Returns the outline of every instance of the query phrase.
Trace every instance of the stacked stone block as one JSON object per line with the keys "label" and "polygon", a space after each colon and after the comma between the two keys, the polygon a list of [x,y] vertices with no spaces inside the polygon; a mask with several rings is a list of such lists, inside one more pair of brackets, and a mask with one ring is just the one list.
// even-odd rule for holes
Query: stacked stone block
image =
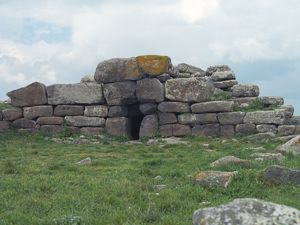
{"label": "stacked stone block", "polygon": [[[141,56],[127,59],[111,59],[99,63],[96,69],[94,79],[77,84],[56,84],[47,87],[40,83],[36,82],[28,86],[8,93],[13,108],[3,110],[0,114],[0,131],[6,131],[11,128],[23,129],[48,133],[58,133],[67,129],[72,132],[80,132],[84,134],[101,134],[105,132],[111,135],[133,137],[133,129],[138,129],[138,137],[152,136],[158,134],[166,137],[191,135],[202,136],[232,136],[236,134],[250,134],[271,132],[280,135],[300,134],[300,118],[293,115],[293,106],[283,106],[284,100],[280,97],[259,97],[259,86],[251,84],[238,84],[234,72],[227,66],[212,66],[205,71],[199,68],[183,63],[173,67],[168,56]],[[273,110],[245,112],[237,111],[236,109],[250,106],[258,101],[266,107],[275,106]],[[214,100],[215,95],[227,97],[223,99]]]}

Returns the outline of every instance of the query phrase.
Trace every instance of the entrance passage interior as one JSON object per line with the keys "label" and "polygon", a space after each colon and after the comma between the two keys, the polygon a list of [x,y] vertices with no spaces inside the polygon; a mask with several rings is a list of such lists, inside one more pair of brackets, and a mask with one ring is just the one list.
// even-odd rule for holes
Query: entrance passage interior
{"label": "entrance passage interior", "polygon": [[139,134],[142,121],[144,116],[140,110],[139,109],[139,105],[129,105],[128,108],[128,115],[130,126],[129,125],[131,137],[134,140],[138,140],[139,138]]}

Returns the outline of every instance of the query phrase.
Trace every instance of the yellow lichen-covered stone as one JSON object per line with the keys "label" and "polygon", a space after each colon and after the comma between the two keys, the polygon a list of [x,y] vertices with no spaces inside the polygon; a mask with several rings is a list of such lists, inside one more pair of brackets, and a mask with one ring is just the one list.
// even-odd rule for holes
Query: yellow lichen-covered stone
{"label": "yellow lichen-covered stone", "polygon": [[138,56],[137,59],[138,65],[143,74],[151,76],[158,76],[166,72],[167,72],[171,62],[170,58],[168,56],[150,55],[145,55],[143,56]]}

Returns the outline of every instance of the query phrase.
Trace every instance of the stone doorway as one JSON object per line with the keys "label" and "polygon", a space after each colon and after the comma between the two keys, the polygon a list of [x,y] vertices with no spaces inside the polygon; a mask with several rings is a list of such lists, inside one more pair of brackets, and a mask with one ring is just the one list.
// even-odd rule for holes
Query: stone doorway
{"label": "stone doorway", "polygon": [[130,135],[131,139],[136,140],[140,139],[139,138],[141,124],[144,117],[144,116],[140,110],[138,104],[134,105],[128,105],[128,115],[129,123]]}

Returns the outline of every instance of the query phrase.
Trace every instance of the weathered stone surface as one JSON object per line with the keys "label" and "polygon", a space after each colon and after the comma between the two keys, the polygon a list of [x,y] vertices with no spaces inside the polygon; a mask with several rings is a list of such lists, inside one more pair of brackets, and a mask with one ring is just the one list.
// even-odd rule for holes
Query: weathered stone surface
{"label": "weathered stone surface", "polygon": [[54,112],[54,116],[79,116],[84,114],[84,106],[68,105],[59,105],[55,107]]}
{"label": "weathered stone surface", "polygon": [[45,106],[41,106],[25,107],[23,108],[23,112],[24,118],[31,119],[35,119],[39,117],[49,117],[53,115],[53,107],[49,105],[43,105]]}
{"label": "weathered stone surface", "polygon": [[88,158],[85,158],[81,160],[78,162],[76,163],[81,166],[90,165],[92,164],[92,159],[90,157],[86,157]]}
{"label": "weathered stone surface", "polygon": [[107,117],[108,113],[108,109],[107,106],[103,105],[95,105],[91,106],[86,106],[84,112],[84,116],[93,117]]}
{"label": "weathered stone surface", "polygon": [[19,119],[18,119],[14,121],[13,121],[12,125],[14,126],[12,127],[19,128],[35,128],[36,126],[36,122],[32,120],[25,118],[21,118]]}
{"label": "weathered stone surface", "polygon": [[201,124],[218,123],[217,116],[217,114],[215,113],[194,114],[189,113],[184,113],[186,114],[180,114],[178,117],[178,122],[181,124],[185,124],[192,125]]}
{"label": "weathered stone surface", "polygon": [[270,132],[267,132],[263,133],[259,133],[250,135],[246,137],[247,140],[254,141],[261,140],[259,141],[269,142],[270,139],[273,139],[277,136],[274,133]]}
{"label": "weathered stone surface", "polygon": [[141,72],[139,71],[137,59],[135,58],[115,58],[113,59],[106,60],[104,61],[99,63],[96,69],[95,75],[94,77],[97,83],[109,83],[128,80],[137,80],[141,78],[142,76]]}
{"label": "weathered stone surface", "polygon": [[217,114],[219,123],[223,125],[234,125],[241,124],[243,121],[244,117],[246,113],[244,112],[231,112],[229,113],[219,113]]}
{"label": "weathered stone surface", "polygon": [[284,122],[285,125],[300,125],[300,116],[294,116],[290,118],[286,118]]}
{"label": "weathered stone surface", "polygon": [[286,118],[292,118],[292,117],[294,113],[294,107],[291,105],[283,105],[279,107],[279,109],[274,110],[278,112],[279,112]]}
{"label": "weathered stone surface", "polygon": [[104,127],[105,125],[105,120],[104,118],[94,117],[76,116],[66,116],[65,119],[67,124],[71,126],[78,127]]}
{"label": "weathered stone surface", "polygon": [[232,87],[233,98],[234,97],[255,97],[259,96],[259,87],[257,85],[249,84],[238,84]]}
{"label": "weathered stone surface", "polygon": [[128,107],[124,105],[120,106],[110,106],[109,108],[108,117],[126,117],[128,114]]}
{"label": "weathered stone surface", "polygon": [[226,80],[228,81],[223,81],[215,82],[213,83],[215,87],[216,88],[223,89],[227,89],[232,87],[238,84],[239,83],[235,80]]}
{"label": "weathered stone surface", "polygon": [[158,105],[158,110],[161,112],[165,112],[165,113],[169,112],[180,113],[190,112],[190,107],[188,103],[176,102],[163,102]]}
{"label": "weathered stone surface", "polygon": [[220,128],[220,136],[225,137],[230,137],[234,136],[235,132],[234,127],[233,125],[221,125]]}
{"label": "weathered stone surface", "polygon": [[210,164],[210,167],[230,166],[235,165],[233,166],[249,167],[250,165],[250,161],[248,160],[241,159],[237,157],[233,156],[225,156],[215,161]]}
{"label": "weathered stone surface", "polygon": [[136,87],[136,82],[130,81],[125,81],[123,82],[118,82],[104,85],[104,95],[108,105],[119,105],[132,104],[137,102],[136,95],[135,97]]}
{"label": "weathered stone surface", "polygon": [[231,80],[235,80],[235,75],[233,71],[228,70],[226,71],[218,71],[214,72],[211,76],[211,79],[214,81],[220,81]]}
{"label": "weathered stone surface", "polygon": [[300,135],[298,135],[290,140],[286,143],[276,148],[277,151],[282,153],[283,154],[291,153],[292,154],[298,156],[296,155],[300,155]]}
{"label": "weathered stone surface", "polygon": [[0,121],[0,132],[4,132],[10,129],[11,127],[11,122],[7,121]]}
{"label": "weathered stone surface", "polygon": [[169,74],[165,73],[156,77],[161,83],[164,83],[168,80],[172,79],[172,78]]}
{"label": "weathered stone surface", "polygon": [[158,119],[156,114],[152,114],[154,115],[148,115],[144,117],[141,123],[139,134],[140,139],[141,138],[143,137],[147,137],[154,136],[158,131]]}
{"label": "weathered stone surface", "polygon": [[257,101],[257,97],[244,97],[240,98],[233,98],[232,101],[234,101],[235,106],[240,106],[238,107],[245,105],[250,105],[256,102]]}
{"label": "weathered stone surface", "polygon": [[147,78],[137,81],[136,94],[138,101],[142,103],[154,102],[158,103],[163,101],[164,99],[164,86],[159,80],[154,78],[150,79],[151,78]]}
{"label": "weathered stone surface", "polygon": [[116,118],[108,118],[106,121],[106,129],[108,134],[115,136],[121,136],[130,137],[130,130],[128,118],[122,117],[118,117]]}
{"label": "weathered stone surface", "polygon": [[204,187],[221,187],[226,188],[231,182],[235,174],[234,172],[230,172],[212,171],[205,171],[198,173],[195,178],[196,183]]}
{"label": "weathered stone surface", "polygon": [[212,207],[210,208],[199,209],[194,212],[193,217],[193,225],[259,225],[270,225],[268,224],[277,225],[293,225],[300,224],[300,211],[294,208],[286,206],[260,200],[254,199],[235,199],[234,201],[220,206],[215,208]]}
{"label": "weathered stone surface", "polygon": [[105,129],[100,127],[82,127],[81,129],[80,127],[80,132],[81,134],[90,136],[103,134],[105,131]]}
{"label": "weathered stone surface", "polygon": [[173,101],[192,102],[204,102],[209,100],[210,96],[212,96],[214,91],[214,87],[212,83],[208,82],[205,82],[196,78],[181,78],[177,79],[174,79],[166,81],[165,86],[166,94],[166,98]]}
{"label": "weathered stone surface", "polygon": [[61,126],[57,125],[43,125],[40,127],[40,131],[43,133],[51,135],[61,133],[65,131],[65,128]]}
{"label": "weathered stone surface", "polygon": [[256,133],[256,126],[253,124],[249,124],[249,123],[247,124],[240,124],[236,125],[236,132],[239,134],[245,134],[247,135]]}
{"label": "weathered stone surface", "polygon": [[257,132],[262,133],[268,132],[277,133],[277,127],[275,125],[265,124],[260,124],[262,125],[258,125],[256,126]]}
{"label": "weathered stone surface", "polygon": [[78,104],[99,104],[104,103],[104,100],[102,90],[102,86],[101,84],[91,83],[81,83],[79,84],[58,84],[52,85],[47,87],[48,103],[49,104],[53,105]]}
{"label": "weathered stone surface", "polygon": [[200,68],[198,68],[194,66],[184,63],[181,63],[176,66],[179,72],[182,73],[187,73],[192,74],[199,73],[203,76],[205,75],[205,71]]}
{"label": "weathered stone surface", "polygon": [[218,124],[206,124],[204,125],[197,125],[192,128],[192,135],[197,136],[219,136],[220,134],[220,125]]}
{"label": "weathered stone surface", "polygon": [[150,115],[155,113],[157,110],[157,104],[151,103],[143,103],[145,104],[141,104],[139,107],[139,108],[142,113],[142,114],[146,115]]}
{"label": "weathered stone surface", "polygon": [[80,83],[95,83],[96,82],[93,75],[87,75],[83,77],[82,76]]}
{"label": "weathered stone surface", "polygon": [[7,93],[7,96],[11,98],[11,104],[14,106],[18,107],[31,106],[42,105],[47,104],[46,89],[45,85],[41,83],[35,82],[23,88],[18,89]]}
{"label": "weathered stone surface", "polygon": [[283,105],[284,103],[284,99],[282,97],[272,96],[264,96],[262,97],[258,97],[258,99],[263,105],[268,106],[272,106],[270,105],[276,106]]}
{"label": "weathered stone surface", "polygon": [[296,170],[283,167],[274,165],[272,165],[265,170],[262,175],[262,178],[264,182],[274,184],[282,184],[286,185],[289,184],[296,185],[300,186],[300,170]]}
{"label": "weathered stone surface", "polygon": [[176,116],[175,113],[159,113],[159,125],[172,124],[177,123],[178,121]]}
{"label": "weathered stone surface", "polygon": [[207,68],[206,72],[207,76],[211,76],[212,74],[216,72],[230,71],[232,70],[228,67],[230,66],[224,65],[214,65],[216,66],[211,66]]}
{"label": "weathered stone surface", "polygon": [[188,126],[180,124],[168,124],[166,125],[161,125],[159,129],[161,136],[165,137],[178,136],[178,137],[183,136],[190,135],[191,133],[191,128]]}
{"label": "weathered stone surface", "polygon": [[158,76],[168,72],[168,70],[171,65],[171,60],[168,56],[150,55],[147,55],[143,56],[138,56],[137,59],[138,65],[141,72],[145,75],[154,76]]}
{"label": "weathered stone surface", "polygon": [[0,121],[4,120],[3,119],[3,115],[1,110],[0,112]]}
{"label": "weathered stone surface", "polygon": [[6,109],[2,110],[2,112],[3,120],[10,121],[11,121],[21,118],[23,115],[22,109],[20,108],[8,108],[10,109]]}
{"label": "weathered stone surface", "polygon": [[296,125],[295,128],[295,132],[294,133],[295,135],[299,135],[300,133],[300,125]]}
{"label": "weathered stone surface", "polygon": [[278,126],[278,133],[277,131],[278,136],[284,136],[293,135],[295,131],[295,125],[280,125],[282,126]]}
{"label": "weathered stone surface", "polygon": [[251,154],[251,157],[255,158],[255,160],[260,161],[270,161],[274,160],[281,161],[285,158],[284,157],[281,153],[255,153]]}
{"label": "weathered stone surface", "polygon": [[284,116],[281,112],[274,110],[276,111],[261,111],[251,112],[247,112],[244,118],[244,123],[263,124],[271,124],[280,125],[284,124]]}
{"label": "weathered stone surface", "polygon": [[194,113],[198,113],[215,112],[228,112],[233,111],[234,102],[232,101],[214,101],[210,102],[198,103],[192,105],[191,108],[192,112]]}
{"label": "weathered stone surface", "polygon": [[42,125],[62,125],[64,122],[64,118],[62,117],[39,117],[36,122],[37,124]]}

